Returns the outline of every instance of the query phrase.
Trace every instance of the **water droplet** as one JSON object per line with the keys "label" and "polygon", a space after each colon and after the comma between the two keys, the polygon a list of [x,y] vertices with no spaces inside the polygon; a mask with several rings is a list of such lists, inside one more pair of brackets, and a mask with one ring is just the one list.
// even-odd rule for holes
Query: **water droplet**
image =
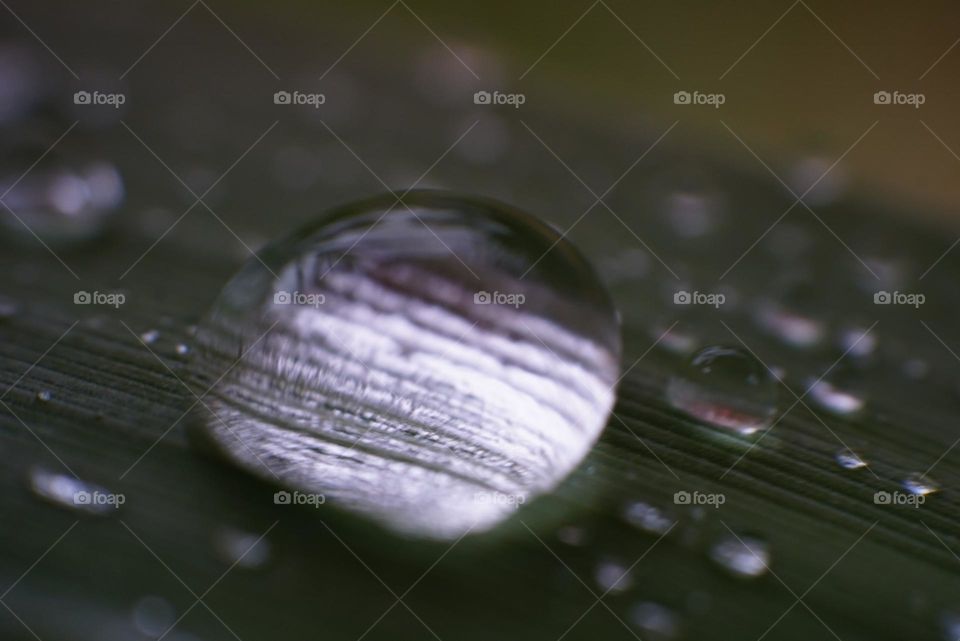
{"label": "water droplet", "polygon": [[667,396],[670,403],[690,416],[707,424],[731,430],[742,435],[751,435],[770,426],[776,413],[777,381],[764,365],[750,354],[737,348],[718,346],[711,346],[697,352],[680,374],[671,377],[667,389]]}
{"label": "water droplet", "polygon": [[760,327],[788,345],[798,348],[807,348],[812,347],[820,343],[825,332],[823,325],[812,317],[806,316],[772,303],[764,303],[757,308],[756,321]]}
{"label": "water droplet", "polygon": [[956,641],[960,640],[960,613],[945,613],[941,618],[941,628],[943,632],[944,641]]}
{"label": "water droplet", "polygon": [[190,352],[190,348],[187,344],[183,343],[178,343],[175,349],[178,355],[186,355]]}
{"label": "water droplet", "polygon": [[622,593],[630,589],[633,584],[633,580],[630,575],[629,568],[619,561],[611,560],[604,560],[598,564],[595,569],[594,578],[598,586],[603,593],[617,594]]}
{"label": "water droplet", "polygon": [[530,217],[497,204],[433,192],[413,192],[404,199],[410,211],[385,197],[341,208],[265,250],[229,282],[198,330],[192,372],[206,386],[218,379],[206,401],[217,417],[203,416],[200,428],[229,458],[249,471],[305,492],[323,494],[330,502],[374,519],[392,529],[419,537],[448,538],[493,527],[529,498],[554,488],[582,459],[602,430],[612,406],[620,359],[619,327],[613,306],[590,266],[554,230]]}
{"label": "water droplet", "polygon": [[141,334],[140,337],[143,342],[149,345],[156,342],[160,335],[159,331],[152,329]]}
{"label": "water droplet", "polygon": [[164,634],[175,623],[175,610],[169,602],[161,597],[152,595],[143,597],[134,605],[131,615],[133,624],[140,633],[151,638],[155,638]]}
{"label": "water droplet", "polygon": [[263,566],[270,560],[271,552],[271,547],[268,541],[259,535],[228,528],[219,531],[215,540],[216,549],[221,558],[233,567],[237,567],[245,569],[255,569]]}
{"label": "water droplet", "polygon": [[741,578],[756,578],[764,575],[768,570],[771,558],[769,543],[757,537],[728,535],[719,540],[711,549],[710,558],[731,575]]}
{"label": "water droplet", "polygon": [[111,164],[100,162],[86,162],[72,167],[61,164],[53,167],[38,167],[21,180],[19,174],[11,173],[0,178],[0,194],[9,190],[3,201],[12,211],[5,211],[0,220],[9,231],[35,243],[34,233],[48,244],[61,245],[89,240],[101,234],[114,217],[124,196],[123,182],[116,168]]}
{"label": "water droplet", "polygon": [[914,473],[905,478],[901,483],[904,489],[914,495],[924,496],[938,492],[940,488],[939,484],[928,476],[918,473]]}
{"label": "water droplet", "polygon": [[840,466],[848,470],[854,470],[866,467],[867,463],[856,453],[849,449],[845,448],[836,453],[835,459]]}
{"label": "water droplet", "polygon": [[877,344],[877,339],[876,334],[866,328],[860,327],[854,327],[843,330],[839,336],[839,346],[843,353],[850,357],[855,358],[864,359],[872,355],[875,351]]}
{"label": "water droplet", "polygon": [[577,547],[583,545],[586,539],[586,533],[583,528],[567,525],[569,526],[563,526],[558,529],[556,535],[559,541],[567,545]]}
{"label": "water droplet", "polygon": [[629,619],[644,633],[643,639],[653,641],[671,641],[679,637],[681,624],[678,615],[670,609],[660,604],[652,602],[641,602],[634,606],[630,611]]}
{"label": "water droplet", "polygon": [[45,402],[49,402],[52,398],[52,393],[48,390],[42,390],[37,393],[36,396],[37,401],[45,403]]}
{"label": "water droplet", "polygon": [[99,486],[82,481],[72,476],[50,471],[43,468],[33,468],[30,472],[29,481],[32,491],[38,496],[56,505],[80,512],[96,515],[108,515],[114,513],[125,501],[122,495],[111,493]]}
{"label": "water droplet", "polygon": [[0,321],[5,321],[14,317],[20,310],[20,305],[16,300],[0,296]]}
{"label": "water droplet", "polygon": [[809,397],[817,406],[838,416],[849,416],[858,413],[865,406],[865,400],[859,393],[841,388],[826,380],[814,380],[809,382]]}
{"label": "water droplet", "polygon": [[675,233],[685,238],[696,238],[705,236],[711,232],[716,223],[716,215],[717,203],[704,194],[680,191],[670,194],[667,199],[666,209],[669,215],[668,220]]}
{"label": "water droplet", "polygon": [[663,510],[647,503],[638,501],[628,504],[623,513],[624,519],[631,524],[648,533],[658,535],[663,535],[673,526],[674,521],[665,514]]}

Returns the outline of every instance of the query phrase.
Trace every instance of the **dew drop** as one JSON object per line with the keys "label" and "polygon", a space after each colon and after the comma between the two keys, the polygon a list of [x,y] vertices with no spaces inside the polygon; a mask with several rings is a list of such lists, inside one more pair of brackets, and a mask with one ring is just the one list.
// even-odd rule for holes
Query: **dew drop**
{"label": "dew drop", "polygon": [[819,407],[833,414],[840,416],[849,416],[854,415],[862,410],[865,404],[865,399],[859,393],[841,388],[826,380],[814,380],[809,383],[809,395],[812,401]]}
{"label": "dew drop", "polygon": [[940,488],[939,484],[928,476],[919,473],[915,473],[906,477],[902,482],[902,487],[907,491],[914,495],[921,496],[926,496],[938,492]]}
{"label": "dew drop", "polygon": [[115,513],[118,507],[125,502],[123,495],[114,494],[99,486],[78,479],[70,475],[50,471],[43,468],[33,468],[30,472],[29,479],[30,487],[34,494],[58,506],[79,512],[96,515],[107,515]]}
{"label": "dew drop", "polygon": [[42,390],[37,393],[36,396],[37,401],[44,403],[49,402],[52,398],[52,393],[48,390]]}
{"label": "dew drop", "polygon": [[642,602],[635,605],[630,611],[629,618],[644,635],[643,639],[653,641],[672,641],[680,636],[681,621],[678,615],[672,610],[660,604],[653,602]]}
{"label": "dew drop", "polygon": [[54,167],[36,168],[21,180],[19,174],[0,175],[0,194],[9,190],[3,201],[10,208],[0,217],[0,221],[10,232],[34,243],[34,234],[49,245],[67,245],[91,239],[100,235],[116,215],[124,196],[123,182],[117,169],[112,164],[101,162],[77,162],[75,166],[60,164]]}
{"label": "dew drop", "polygon": [[450,538],[491,528],[529,499],[553,488],[580,462],[601,432],[613,404],[621,347],[617,314],[594,272],[574,248],[538,220],[498,204],[420,190],[404,198],[407,207],[395,207],[395,198],[382,197],[340,208],[260,252],[226,286],[198,329],[192,371],[201,384],[213,386],[206,403],[216,416],[202,415],[198,427],[229,459],[249,471],[300,491],[323,494],[329,502],[373,519],[400,533],[431,538]]}
{"label": "dew drop", "polygon": [[751,536],[742,536],[738,537],[731,535],[722,538],[711,548],[710,558],[727,572],[738,578],[751,579],[760,577],[767,573],[771,558],[769,544],[764,540]]}
{"label": "dew drop", "polygon": [[770,426],[777,410],[777,381],[767,368],[752,355],[738,348],[719,346],[711,346],[698,351],[681,372],[671,377],[667,387],[667,398],[672,405],[692,417],[709,425],[726,429],[745,436],[753,434]]}
{"label": "dew drop", "polygon": [[594,576],[595,582],[603,593],[617,594],[625,592],[631,588],[633,584],[633,580],[630,574],[630,568],[618,561],[612,560],[604,560],[599,563],[595,569]]}
{"label": "dew drop", "polygon": [[574,547],[582,546],[586,540],[586,533],[583,528],[575,526],[567,525],[559,528],[556,533],[557,539],[564,544]]}
{"label": "dew drop", "polygon": [[856,453],[848,448],[844,448],[837,452],[835,456],[835,459],[840,466],[845,469],[850,470],[862,469],[867,465],[866,461]]}
{"label": "dew drop", "polygon": [[229,528],[225,528],[218,532],[215,538],[215,547],[220,557],[232,567],[236,567],[244,569],[254,569],[264,566],[269,562],[271,555],[271,547],[268,541],[260,535]]}
{"label": "dew drop", "polygon": [[155,638],[164,634],[175,623],[175,610],[169,602],[161,597],[152,595],[143,597],[134,605],[131,615],[133,624],[140,633],[151,638]]}
{"label": "dew drop", "polygon": [[160,335],[159,331],[152,329],[141,334],[140,337],[143,342],[149,345],[155,343],[158,339]]}
{"label": "dew drop", "polygon": [[16,300],[4,297],[0,297],[0,321],[6,321],[14,317],[20,310],[20,305]]}
{"label": "dew drop", "polygon": [[186,343],[180,343],[176,345],[175,350],[177,354],[183,356],[189,354],[190,348]]}
{"label": "dew drop", "polygon": [[623,513],[624,519],[629,523],[647,533],[658,535],[662,535],[669,531],[674,523],[660,508],[644,502],[638,501],[627,505]]}
{"label": "dew drop", "polygon": [[812,347],[821,342],[825,333],[824,325],[813,318],[773,303],[763,303],[757,309],[755,320],[759,326],[773,336],[789,346],[802,349]]}

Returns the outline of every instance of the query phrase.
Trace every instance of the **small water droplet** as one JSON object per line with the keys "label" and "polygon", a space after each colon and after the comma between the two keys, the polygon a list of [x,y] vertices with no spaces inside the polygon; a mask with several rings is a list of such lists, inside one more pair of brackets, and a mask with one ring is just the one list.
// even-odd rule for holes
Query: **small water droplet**
{"label": "small water droplet", "polygon": [[680,636],[681,621],[678,615],[672,610],[660,604],[653,602],[640,602],[630,610],[629,618],[644,635],[642,639],[653,641],[672,641]]}
{"label": "small water droplet", "polygon": [[944,641],[960,641],[960,613],[953,613],[949,612],[943,614],[941,618],[941,627],[943,634]]}
{"label": "small water droplet", "polygon": [[773,303],[765,303],[758,306],[755,318],[760,327],[789,346],[797,348],[808,348],[817,345],[823,338],[825,330],[822,324],[813,318],[790,310]]}
{"label": "small water droplet", "polygon": [[854,470],[863,468],[867,465],[866,461],[853,451],[847,448],[843,448],[835,454],[835,459],[840,466],[848,470]]}
{"label": "small water droplet", "polygon": [[716,223],[716,215],[717,203],[704,194],[693,192],[678,191],[668,195],[666,208],[669,216],[668,220],[671,226],[678,235],[687,238],[696,238],[705,236],[711,232]]}
{"label": "small water droplet", "polygon": [[230,528],[225,528],[216,535],[215,541],[216,549],[221,558],[232,566],[247,569],[254,569],[264,566],[269,562],[271,555],[271,547],[268,541],[259,535],[241,531]]}
{"label": "small water droplet", "polygon": [[622,593],[630,589],[633,585],[633,581],[628,566],[616,560],[603,560],[596,566],[594,576],[595,581],[600,589],[604,593],[617,594]]}
{"label": "small water droplet", "polygon": [[866,328],[860,327],[852,327],[841,331],[838,342],[839,346],[843,353],[850,357],[855,358],[864,359],[870,356],[875,352],[877,344],[877,339],[876,334]]}
{"label": "small water droplet", "polygon": [[6,321],[14,317],[20,310],[20,305],[16,300],[4,297],[0,297],[0,321]]}
{"label": "small water droplet", "polygon": [[938,492],[940,488],[939,484],[929,477],[919,473],[915,473],[908,476],[901,482],[904,489],[914,495],[921,496],[926,496]]}
{"label": "small water droplet", "polygon": [[752,579],[760,577],[767,573],[771,559],[770,547],[766,541],[754,536],[737,536],[729,535],[720,539],[711,549],[710,558],[726,571],[736,577]]}
{"label": "small water droplet", "polygon": [[156,342],[160,335],[159,331],[152,329],[141,333],[140,337],[143,342],[149,345]]}
{"label": "small water droplet", "polygon": [[158,596],[151,595],[141,598],[134,606],[131,613],[131,618],[134,626],[141,634],[154,639],[164,634],[175,623],[175,611],[172,605],[166,600]]}
{"label": "small water droplet", "polygon": [[865,404],[865,400],[859,393],[843,389],[826,380],[811,380],[809,384],[809,397],[817,406],[838,416],[848,416],[853,415],[861,411]]}
{"label": "small water droplet", "polygon": [[627,505],[623,513],[624,518],[627,522],[648,533],[658,535],[662,535],[669,531],[675,521],[667,516],[665,512],[659,508],[648,503],[637,501]]}
{"label": "small water droplet", "polygon": [[231,459],[249,471],[305,492],[322,494],[330,501],[408,535],[448,539],[491,528],[532,497],[552,489],[583,459],[605,424],[613,403],[620,358],[619,324],[610,298],[585,260],[551,228],[530,217],[497,204],[434,192],[413,192],[403,199],[409,209],[395,207],[395,197],[379,198],[341,208],[266,249],[231,279],[198,330],[191,374],[206,387],[217,380],[205,401],[216,417],[201,415],[198,427]]}
{"label": "small water droplet", "polygon": [[99,486],[78,479],[70,475],[53,472],[43,468],[33,468],[30,472],[29,481],[32,491],[38,496],[56,505],[75,511],[96,515],[107,515],[115,513],[118,507],[126,501],[123,495],[111,493]]}
{"label": "small water droplet", "polygon": [[556,533],[557,539],[564,544],[575,547],[582,546],[586,540],[586,533],[584,529],[580,527],[567,525],[569,526],[561,526]]}
{"label": "small water droplet", "polygon": [[176,345],[175,351],[179,355],[185,355],[189,354],[190,350],[190,346],[184,343],[180,343]]}
{"label": "small water droplet", "polygon": [[63,165],[44,168],[38,167],[17,183],[19,175],[11,175],[0,178],[0,193],[10,190],[3,201],[11,209],[0,216],[0,221],[11,233],[36,243],[34,234],[50,245],[62,245],[80,242],[99,236],[103,232],[119,210],[124,194],[123,183],[116,168],[106,162],[78,163],[74,168]]}
{"label": "small water droplet", "polygon": [[52,392],[48,390],[44,390],[37,392],[36,397],[37,401],[45,403],[45,402],[49,402],[52,398]]}
{"label": "small water droplet", "polygon": [[768,428],[777,412],[777,381],[764,365],[749,353],[737,348],[718,346],[711,346],[697,352],[681,372],[671,377],[667,389],[667,396],[670,403],[690,416],[710,425],[727,429],[746,436]]}

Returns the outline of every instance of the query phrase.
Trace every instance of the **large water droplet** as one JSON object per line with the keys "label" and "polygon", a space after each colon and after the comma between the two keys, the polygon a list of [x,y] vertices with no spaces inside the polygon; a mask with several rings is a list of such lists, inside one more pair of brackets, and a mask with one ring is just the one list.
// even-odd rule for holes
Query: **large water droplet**
{"label": "large water droplet", "polygon": [[731,534],[722,538],[711,548],[710,555],[711,559],[727,572],[739,578],[756,578],[765,575],[769,568],[771,557],[769,544],[764,540],[753,536],[735,536]]}
{"label": "large water droplet", "polygon": [[341,208],[261,252],[229,282],[198,330],[193,369],[201,385],[215,384],[205,402],[216,416],[203,416],[202,430],[233,462],[263,477],[303,491],[323,494],[330,502],[372,518],[397,531],[436,539],[492,528],[530,498],[551,489],[579,463],[602,430],[612,406],[620,356],[619,325],[610,299],[583,258],[550,228],[528,216],[496,204],[432,192],[416,192],[405,197],[406,206],[384,197]]}
{"label": "large water droplet", "polygon": [[670,403],[692,417],[710,425],[727,429],[742,435],[750,435],[769,427],[777,411],[777,381],[765,366],[750,354],[737,348],[718,346],[710,346],[696,353],[684,369],[670,379],[667,389],[667,396]]}

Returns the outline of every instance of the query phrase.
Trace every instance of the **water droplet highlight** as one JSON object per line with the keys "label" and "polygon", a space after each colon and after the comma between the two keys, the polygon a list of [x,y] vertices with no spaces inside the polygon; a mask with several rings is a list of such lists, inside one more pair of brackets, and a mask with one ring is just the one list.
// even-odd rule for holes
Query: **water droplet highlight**
{"label": "water droplet highlight", "polygon": [[671,405],[699,421],[746,436],[768,428],[776,415],[777,381],[766,367],[749,353],[737,348],[718,346],[710,346],[696,353],[681,372],[671,377],[667,387],[667,397]]}
{"label": "water droplet highlight", "polygon": [[680,636],[681,626],[680,617],[672,610],[655,602],[642,602],[635,605],[630,611],[629,618],[644,635],[642,639],[652,641],[672,641]]}
{"label": "water droplet highlight", "polygon": [[100,516],[113,514],[125,501],[124,495],[114,494],[99,486],[85,482],[69,475],[50,471],[43,468],[35,468],[30,471],[29,480],[30,487],[34,494],[58,506],[79,512]]}
{"label": "water droplet highlight", "polygon": [[739,578],[751,579],[760,577],[768,572],[771,556],[769,544],[762,539],[752,536],[744,536],[736,537],[731,534],[720,539],[710,550],[710,558],[729,574]]}
{"label": "water droplet highlight", "polygon": [[853,451],[849,449],[845,448],[836,453],[835,459],[839,465],[845,469],[850,470],[862,469],[867,466],[866,461]]}
{"label": "water droplet highlight", "polygon": [[629,504],[624,510],[623,516],[626,521],[632,525],[648,533],[658,535],[662,535],[669,531],[675,521],[671,519],[660,509],[647,503],[638,501]]}
{"label": "water droplet highlight", "polygon": [[630,574],[629,568],[620,562],[612,560],[606,560],[599,563],[595,569],[594,578],[598,586],[603,593],[617,594],[625,592],[631,588],[633,584],[633,580]]}
{"label": "water droplet highlight", "polygon": [[926,496],[938,492],[940,488],[939,484],[931,478],[919,473],[914,473],[905,478],[902,482],[902,487],[907,491],[914,495],[921,496]]}
{"label": "water droplet highlight", "polygon": [[621,347],[617,314],[594,272],[574,248],[538,220],[498,204],[421,190],[407,195],[402,208],[387,196],[337,209],[252,258],[228,284],[198,329],[192,370],[200,385],[214,384],[206,403],[217,417],[202,416],[199,428],[229,459],[249,471],[295,489],[324,495],[329,502],[373,519],[400,533],[431,538],[452,538],[494,527],[530,498],[553,488],[580,462],[599,435],[612,408]]}
{"label": "water droplet highlight", "polygon": [[809,395],[812,401],[819,407],[833,414],[840,416],[850,416],[856,414],[862,410],[865,404],[865,400],[859,393],[843,389],[826,380],[814,380],[809,383]]}

